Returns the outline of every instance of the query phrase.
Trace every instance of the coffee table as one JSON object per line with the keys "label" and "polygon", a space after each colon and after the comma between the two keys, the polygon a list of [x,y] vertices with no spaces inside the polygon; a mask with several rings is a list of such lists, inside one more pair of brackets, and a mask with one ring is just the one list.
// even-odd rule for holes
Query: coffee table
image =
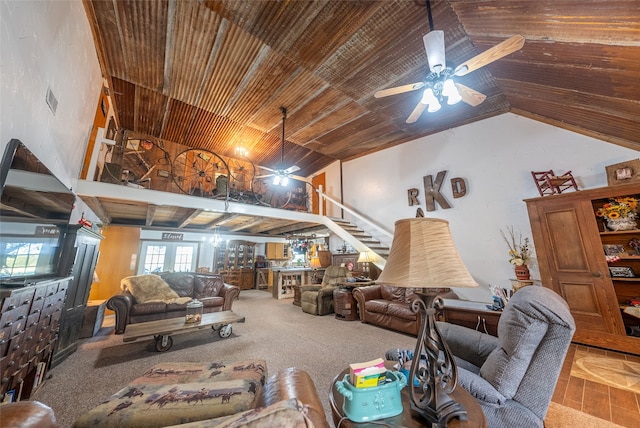
{"label": "coffee table", "polygon": [[211,327],[214,331],[218,331],[221,338],[225,338],[229,337],[232,331],[231,323],[245,323],[245,318],[238,315],[232,311],[221,311],[203,314],[201,322],[197,323],[185,323],[185,317],[172,318],[133,324],[127,326],[123,336],[123,342],[131,342],[143,337],[153,336],[156,342],[155,349],[159,352],[163,352],[169,350],[173,343],[172,335],[193,332],[206,328]]}
{"label": "coffee table", "polygon": [[[401,397],[403,408],[403,412],[399,415],[370,422],[357,423],[347,419],[343,410],[344,396],[337,391],[336,385],[336,381],[344,379],[345,375],[349,373],[348,368],[334,378],[329,396],[330,405],[335,426],[352,428],[377,427],[383,426],[398,427],[425,427],[429,424],[417,414],[411,407],[408,389],[408,385],[403,388],[401,392]],[[473,397],[473,396],[461,387],[457,386],[451,396],[462,405],[467,412],[468,418],[467,422],[456,419],[451,420],[447,426],[450,428],[487,428],[487,423],[481,407]]]}

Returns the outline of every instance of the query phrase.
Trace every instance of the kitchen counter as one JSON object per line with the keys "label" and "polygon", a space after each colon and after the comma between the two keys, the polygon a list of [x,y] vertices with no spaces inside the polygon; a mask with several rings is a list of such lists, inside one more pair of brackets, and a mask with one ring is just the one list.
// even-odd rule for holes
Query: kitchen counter
{"label": "kitchen counter", "polygon": [[277,299],[294,298],[294,288],[299,286],[311,284],[311,280],[314,269],[305,267],[275,267],[271,268],[273,277],[272,284],[273,284],[272,293],[273,297]]}

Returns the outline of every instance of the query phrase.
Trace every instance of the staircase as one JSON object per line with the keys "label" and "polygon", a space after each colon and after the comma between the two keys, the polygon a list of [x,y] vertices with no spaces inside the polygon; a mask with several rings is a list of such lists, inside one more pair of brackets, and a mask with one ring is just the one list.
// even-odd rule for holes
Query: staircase
{"label": "staircase", "polygon": [[324,217],[328,220],[327,225],[331,230],[342,238],[358,251],[369,251],[377,255],[378,260],[373,262],[376,266],[382,269],[388,257],[390,249],[389,247],[347,220],[339,218],[334,218]]}

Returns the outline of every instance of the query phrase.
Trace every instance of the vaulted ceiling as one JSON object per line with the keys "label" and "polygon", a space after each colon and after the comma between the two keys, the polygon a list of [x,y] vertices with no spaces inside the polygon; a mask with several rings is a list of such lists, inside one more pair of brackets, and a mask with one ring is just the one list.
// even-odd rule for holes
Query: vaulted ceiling
{"label": "vaulted ceiling", "polygon": [[413,91],[383,98],[374,98],[376,90],[422,81],[429,70],[422,37],[430,30],[425,0],[169,1],[84,1],[105,78],[109,85],[119,127],[161,141],[168,141],[229,156],[239,144],[246,148],[255,164],[277,168],[281,154],[281,105],[287,108],[285,163],[301,166],[300,175],[309,175],[336,160],[347,160],[434,133],[510,111],[524,116],[630,148],[640,148],[640,1],[588,1],[452,0],[432,1],[433,28],[444,30],[447,62],[455,66],[518,33],[526,38],[523,49],[456,80],[488,96],[476,108],[462,102],[433,113],[424,112],[414,124],[404,122],[422,97],[422,91]]}

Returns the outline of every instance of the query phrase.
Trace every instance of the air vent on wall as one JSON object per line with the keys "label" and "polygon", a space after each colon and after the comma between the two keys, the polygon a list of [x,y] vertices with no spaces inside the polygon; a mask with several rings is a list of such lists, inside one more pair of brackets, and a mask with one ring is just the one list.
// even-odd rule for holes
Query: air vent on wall
{"label": "air vent on wall", "polygon": [[56,113],[58,102],[57,98],[54,95],[50,87],[48,87],[47,90],[46,98],[46,102],[50,109],[54,116]]}

